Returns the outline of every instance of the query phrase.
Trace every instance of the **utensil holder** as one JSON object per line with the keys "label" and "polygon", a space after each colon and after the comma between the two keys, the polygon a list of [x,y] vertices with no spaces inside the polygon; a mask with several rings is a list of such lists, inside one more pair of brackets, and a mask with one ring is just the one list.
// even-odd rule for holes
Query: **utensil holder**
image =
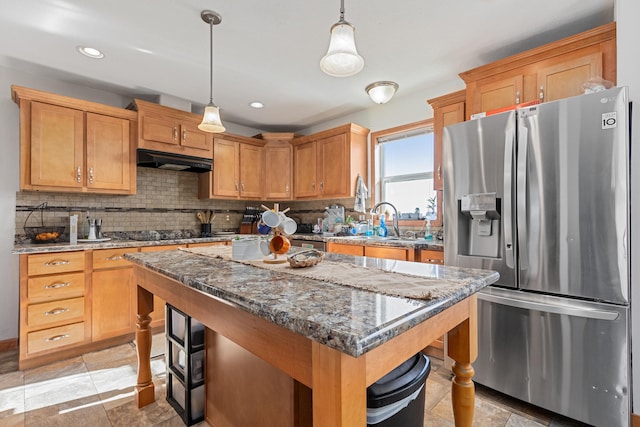
{"label": "utensil holder", "polygon": [[209,223],[205,223],[201,224],[201,237],[211,237],[212,235],[211,228],[211,224]]}

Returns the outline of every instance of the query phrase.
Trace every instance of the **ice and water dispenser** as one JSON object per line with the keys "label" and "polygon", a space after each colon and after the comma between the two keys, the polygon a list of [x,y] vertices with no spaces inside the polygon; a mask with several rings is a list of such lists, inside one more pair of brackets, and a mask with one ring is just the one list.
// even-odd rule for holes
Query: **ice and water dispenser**
{"label": "ice and water dispenser", "polygon": [[477,193],[462,195],[458,201],[458,255],[481,257],[499,257],[501,230],[500,224],[501,218],[501,199],[497,197],[497,193]]}

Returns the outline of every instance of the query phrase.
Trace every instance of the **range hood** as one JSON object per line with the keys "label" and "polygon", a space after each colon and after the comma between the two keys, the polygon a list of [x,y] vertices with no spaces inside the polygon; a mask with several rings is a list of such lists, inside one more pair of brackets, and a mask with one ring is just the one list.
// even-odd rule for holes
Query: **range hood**
{"label": "range hood", "polygon": [[142,149],[138,149],[137,154],[137,165],[143,167],[147,167],[179,171],[197,172],[199,173],[212,171],[213,163],[212,159],[196,157]]}

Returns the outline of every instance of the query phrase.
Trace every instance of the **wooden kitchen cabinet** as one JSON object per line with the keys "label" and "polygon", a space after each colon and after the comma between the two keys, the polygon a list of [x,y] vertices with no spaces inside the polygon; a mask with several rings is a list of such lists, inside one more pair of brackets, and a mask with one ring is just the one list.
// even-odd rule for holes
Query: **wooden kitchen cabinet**
{"label": "wooden kitchen cabinet", "polygon": [[44,359],[45,363],[55,359],[54,352],[72,351],[76,347],[91,342],[90,302],[88,280],[85,273],[86,255],[82,250],[73,252],[20,255],[20,285],[19,370],[29,368],[38,360]]}
{"label": "wooden kitchen cabinet", "polygon": [[422,249],[424,250],[420,250],[420,262],[433,264],[444,265],[444,251],[442,250]]}
{"label": "wooden kitchen cabinet", "polygon": [[157,104],[136,99],[128,108],[138,110],[138,148],[142,148],[162,152],[192,156],[211,159],[213,155],[213,134],[200,131],[197,126],[203,118],[199,115]]}
{"label": "wooden kitchen cabinet", "polygon": [[130,111],[12,85],[12,97],[20,107],[20,190],[79,192],[118,194],[135,194],[136,187],[135,140],[137,121],[137,115]]}
{"label": "wooden kitchen cabinet", "polygon": [[123,258],[125,253],[138,252],[138,248],[121,248],[119,249],[112,249],[94,250],[92,254],[93,265],[92,282],[92,341],[98,341],[135,332],[135,285],[133,281],[133,268],[130,262]]}
{"label": "wooden kitchen cabinet", "polygon": [[364,256],[365,252],[365,247],[362,245],[356,245],[339,243],[331,242],[327,242],[326,247],[327,252],[343,254],[347,255]]}
{"label": "wooden kitchen cabinet", "polygon": [[264,200],[291,200],[293,196],[293,149],[290,142],[298,135],[288,132],[281,132],[279,133],[263,133],[255,137],[267,141],[265,147],[265,177]]}
{"label": "wooden kitchen cabinet", "polygon": [[434,113],[434,183],[434,190],[443,190],[443,177],[444,175],[442,163],[443,149],[443,127],[465,121],[465,111],[466,91],[462,90],[436,98],[430,99],[427,102],[432,106]]}
{"label": "wooden kitchen cabinet", "polygon": [[209,198],[234,199],[262,199],[263,193],[265,154],[264,143],[255,139],[232,135],[225,135],[214,138],[213,172],[199,174],[198,194],[200,199]]}
{"label": "wooden kitchen cabinet", "polygon": [[616,83],[616,24],[614,22],[500,60],[459,74],[467,85],[466,110],[467,117],[480,113],[511,106],[520,103],[535,101],[545,102],[577,95],[583,93],[583,83],[592,78],[601,78]]}
{"label": "wooden kitchen cabinet", "polygon": [[368,257],[372,257],[405,261],[415,261],[415,250],[411,248],[398,247],[380,246],[364,246],[364,255]]}
{"label": "wooden kitchen cabinet", "polygon": [[355,196],[355,184],[358,175],[367,177],[367,137],[370,130],[353,123],[304,137],[297,138],[292,141],[294,162],[294,198],[298,199],[319,198],[342,198]]}

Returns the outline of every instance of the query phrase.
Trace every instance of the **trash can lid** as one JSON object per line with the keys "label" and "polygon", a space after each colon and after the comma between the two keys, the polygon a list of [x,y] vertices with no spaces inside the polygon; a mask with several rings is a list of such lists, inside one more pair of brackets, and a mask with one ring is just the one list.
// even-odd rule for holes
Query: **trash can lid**
{"label": "trash can lid", "polygon": [[428,357],[420,352],[413,356],[367,388],[367,399],[376,398],[402,389],[414,382],[423,375],[423,382],[430,371],[430,363]]}

